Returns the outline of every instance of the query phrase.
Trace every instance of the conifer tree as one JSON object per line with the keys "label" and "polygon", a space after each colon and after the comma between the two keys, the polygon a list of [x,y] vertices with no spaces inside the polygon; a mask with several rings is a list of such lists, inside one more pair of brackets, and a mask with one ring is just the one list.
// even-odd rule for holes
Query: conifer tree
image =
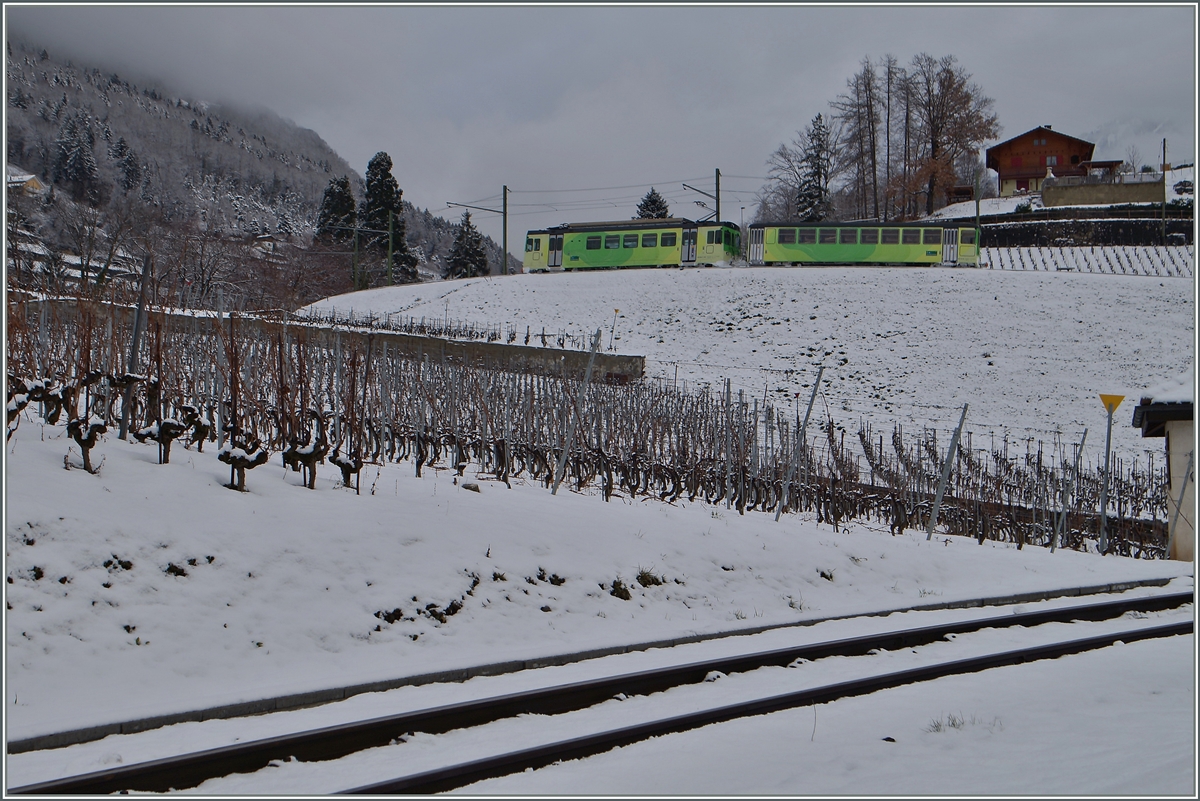
{"label": "conifer tree", "polygon": [[665,199],[652,187],[650,191],[646,194],[637,207],[637,217],[641,219],[663,219],[671,217],[668,205]]}
{"label": "conifer tree", "polygon": [[357,223],[356,206],[347,176],[331,179],[324,193],[318,217],[314,238],[327,244],[334,242],[346,242],[353,239],[353,230]]}
{"label": "conifer tree", "polygon": [[833,160],[833,144],[822,114],[817,114],[806,130],[803,142],[801,183],[797,195],[797,211],[800,221],[817,222],[827,219],[831,213],[830,191],[829,186]]}
{"label": "conifer tree", "polygon": [[386,152],[380,151],[369,162],[365,176],[366,188],[365,197],[359,212],[360,226],[367,230],[361,240],[364,250],[369,250],[382,259],[386,259],[390,248],[393,280],[399,283],[413,283],[419,280],[416,269],[418,259],[409,248],[406,235],[406,223],[403,215],[402,192],[392,174],[393,161]]}
{"label": "conifer tree", "polygon": [[94,203],[99,201],[98,170],[94,154],[94,135],[90,121],[85,112],[81,112],[65,118],[55,141],[55,154],[52,173],[53,180],[67,186],[76,202],[85,198]]}
{"label": "conifer tree", "polygon": [[482,236],[472,224],[469,211],[464,211],[448,260],[444,278],[448,279],[477,277],[488,275],[487,255],[484,248]]}

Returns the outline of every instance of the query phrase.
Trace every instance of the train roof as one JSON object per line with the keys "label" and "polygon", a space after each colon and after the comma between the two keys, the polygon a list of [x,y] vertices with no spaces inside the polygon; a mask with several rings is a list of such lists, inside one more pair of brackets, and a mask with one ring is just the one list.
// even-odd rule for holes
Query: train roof
{"label": "train roof", "polygon": [[577,223],[566,223],[542,229],[529,230],[527,235],[561,233],[598,232],[631,229],[642,230],[668,228],[680,228],[686,226],[707,227],[726,226],[737,229],[738,225],[727,221],[719,222],[698,222],[683,218],[635,218],[617,221],[604,221]]}
{"label": "train roof", "polygon": [[889,221],[885,222],[873,221],[840,221],[836,222],[828,221],[815,222],[811,221],[786,221],[759,223],[755,223],[748,226],[749,229],[755,229],[785,227],[812,227],[835,228],[842,227],[865,228],[914,228],[923,228],[930,227],[943,228],[950,227],[965,228],[974,227],[969,225],[946,225],[952,220],[944,220],[940,221],[919,221],[903,222]]}

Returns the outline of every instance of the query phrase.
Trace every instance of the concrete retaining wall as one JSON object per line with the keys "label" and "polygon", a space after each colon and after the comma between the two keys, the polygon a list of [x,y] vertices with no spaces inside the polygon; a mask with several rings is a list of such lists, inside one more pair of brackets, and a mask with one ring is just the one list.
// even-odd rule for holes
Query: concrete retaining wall
{"label": "concrete retaining wall", "polygon": [[1042,190],[1042,202],[1046,207],[1077,205],[1150,202],[1157,203],[1164,203],[1165,191],[1163,182],[1161,181],[1142,183],[1086,184],[1074,186],[1044,186]]}

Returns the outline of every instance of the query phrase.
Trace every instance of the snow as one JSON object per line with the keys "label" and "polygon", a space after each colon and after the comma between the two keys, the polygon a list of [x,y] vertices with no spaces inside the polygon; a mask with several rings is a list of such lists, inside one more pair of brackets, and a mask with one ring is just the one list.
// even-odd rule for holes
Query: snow
{"label": "snow", "polygon": [[1141,393],[1142,403],[1156,402],[1161,403],[1193,403],[1195,391],[1195,380],[1194,365],[1191,365],[1185,372],[1178,376],[1148,388]]}
{"label": "snow", "polygon": [[[1193,279],[1063,272],[921,268],[716,268],[526,275],[378,289],[328,298],[300,312],[469,320],[479,326],[512,326],[522,343],[525,330],[567,333],[581,348],[599,327],[605,350],[645,356],[647,377],[723,390],[726,378],[749,395],[786,407],[807,401],[818,363],[826,367],[814,420],[829,414],[853,436],[861,418],[886,434],[896,422],[916,433],[924,427],[953,430],[963,403],[971,404],[965,426],[978,445],[1008,438],[1078,442],[1084,428],[1091,429],[1089,454],[1103,454],[1102,438],[1095,436],[1106,417],[1098,392],[1135,396],[1146,384],[1173,377],[1193,359]],[[1159,443],[1148,445],[1125,417],[1113,430],[1113,447],[1121,456],[1142,457],[1147,450],[1160,453]]]}
{"label": "snow", "polygon": [[[247,472],[247,493],[226,489],[230,470],[213,451],[177,448],[170,464],[158,465],[158,446],[103,436],[91,454],[99,474],[62,468],[80,454],[62,426],[45,426],[30,406],[5,449],[5,733],[8,741],[73,729],[449,670],[773,626],[769,632],[612,656],[542,670],[358,695],[340,703],[245,719],[205,721],[6,758],[6,787],[322,725],[700,658],[948,621],[963,611],[911,611],[861,620],[829,619],[992,596],[1168,578],[1169,587],[1134,590],[1142,595],[1193,588],[1193,564],[1118,558],[906,532],[893,538],[884,523],[855,523],[837,531],[807,515],[739,514],[724,507],[584,494],[514,480],[512,490],[469,466],[464,480],[428,465],[418,479],[411,463],[362,466],[359,493],[343,486],[336,466],[321,464],[313,491],[278,458]],[[587,336],[600,327],[617,352],[645,353],[650,379],[732,386],[795,405],[819,362],[826,364],[823,400],[837,420],[950,427],[966,401],[976,433],[1098,429],[1105,416],[1095,392],[1122,392],[1172,378],[1193,359],[1192,279],[973,270],[713,269],[518,276],[392,288],[329,299],[319,308],[462,319]],[[464,789],[469,792],[736,793],[1182,793],[1194,790],[1194,639],[1181,637],[926,683],[819,706],[800,709],[715,726]],[[638,715],[674,715],[703,703],[698,688],[722,697],[839,681],[872,669],[866,656],[722,677],[696,688],[607,703],[577,716],[528,716],[442,739],[424,736],[323,766],[293,763],[207,784],[198,792],[327,792],[393,776],[452,757],[548,739]],[[953,647],[1009,647],[1041,634],[1005,629],[957,638]],[[883,655],[896,668],[962,654],[946,642],[920,652]],[[1137,454],[1137,431],[1119,425],[1113,447]],[[617,578],[632,591],[628,602],[610,594]],[[661,586],[638,583],[642,570],[666,578]],[[965,724],[926,730],[953,712]],[[1088,625],[1108,632],[1137,620]],[[1163,618],[1191,618],[1191,606]],[[982,618],[1006,609],[971,610]]]}
{"label": "snow", "polygon": [[[9,740],[99,724],[444,670],[673,638],[998,595],[1161,577],[1175,579],[1171,589],[1192,587],[1192,564],[1142,561],[948,538],[927,542],[922,531],[891,537],[884,526],[856,525],[836,532],[806,516],[739,515],[720,506],[604,499],[515,481],[512,489],[468,470],[482,492],[462,492],[451,471],[429,469],[417,480],[411,463],[364,467],[360,496],[324,468],[311,492],[276,459],[250,473],[244,495],[223,487],[229,472],[211,452],[181,451],[170,465],[157,465],[157,446],[106,438],[96,448],[105,461],[98,476],[61,468],[63,454],[75,450],[61,427],[42,426],[29,413],[7,447],[6,564],[6,735]],[[121,736],[65,749],[8,757],[9,786],[136,759],[164,736],[188,751],[281,723],[270,717],[174,726],[180,732]],[[1015,749],[1043,717],[1027,702],[1030,718],[956,690],[936,694],[909,710],[908,730],[891,726],[896,708],[886,701],[878,714],[906,741],[915,725],[946,710],[1002,716]],[[1123,691],[1112,698],[1124,721],[1151,717],[1173,744],[1192,667],[1181,648],[1152,661],[1178,685],[1147,709]],[[416,707],[501,685],[499,676],[482,685],[403,689],[320,708],[323,714],[379,714],[390,703]],[[821,630],[786,629],[759,637],[826,639],[864,632],[863,624],[840,621]],[[1089,726],[1093,713],[1064,701],[1062,716]],[[444,611],[456,600],[464,606],[443,622],[424,610],[432,602]],[[643,568],[667,579],[664,585],[643,587],[634,578]],[[631,601],[616,599],[607,590],[618,576],[631,588]],[[641,655],[637,666],[677,655],[660,650]],[[399,607],[402,618],[389,624],[380,616]],[[878,617],[865,628],[905,624]],[[1108,675],[1108,661],[1083,673]],[[878,738],[861,745],[863,760]],[[560,667],[561,680],[579,675]]]}

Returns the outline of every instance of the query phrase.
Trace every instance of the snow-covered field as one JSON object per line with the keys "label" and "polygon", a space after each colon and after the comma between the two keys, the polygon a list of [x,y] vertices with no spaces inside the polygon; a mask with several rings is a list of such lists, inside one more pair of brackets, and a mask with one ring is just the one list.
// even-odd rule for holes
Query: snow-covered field
{"label": "snow-covered field", "polygon": [[605,349],[646,356],[648,377],[722,389],[727,377],[734,389],[787,406],[806,401],[819,364],[825,364],[823,392],[814,410],[855,432],[861,418],[887,433],[897,421],[910,431],[954,428],[963,403],[971,404],[965,426],[975,434],[975,446],[1005,436],[1053,442],[1056,432],[1072,443],[1088,428],[1089,459],[1101,455],[1105,413],[1098,392],[1128,395],[1114,418],[1113,449],[1129,457],[1162,450],[1161,440],[1145,440],[1129,425],[1140,389],[1184,372],[1194,358],[1194,283],[1193,279],[941,268],[716,268],[704,269],[525,275],[378,289],[330,298],[308,308],[322,313],[458,319],[552,334],[561,330],[585,343],[599,327]]}
{"label": "snow-covered field", "polygon": [[[416,478],[408,464],[364,468],[361,496],[319,477],[316,490],[307,490],[276,461],[250,472],[246,495],[225,488],[229,470],[212,453],[178,450],[170,465],[157,465],[155,447],[109,439],[96,449],[100,475],[64,469],[64,456],[79,457],[62,430],[26,418],[7,447],[5,736],[15,739],[92,725],[460,667],[683,636],[970,598],[1155,577],[1176,577],[1172,588],[1191,588],[1191,564],[1143,561],[942,538],[929,543],[921,532],[892,538],[885,529],[856,524],[839,533],[806,517],[741,516],[719,507],[603,498],[515,483],[513,489],[477,476],[482,492],[465,491],[446,470]],[[883,735],[925,738],[906,747],[964,754],[965,742],[996,736],[985,725],[930,738],[917,731],[943,712],[1000,716],[1008,733],[1002,753],[1024,753],[1029,734],[1050,716],[1060,722],[1042,741],[1051,749],[1063,731],[1089,731],[1094,715],[1084,702],[1106,700],[1131,737],[1151,729],[1171,746],[1149,750],[1176,773],[1191,734],[1181,708],[1191,708],[1191,637],[1187,646],[1137,646],[1155,663],[1154,674],[1132,687],[1106,688],[1114,669],[1132,670],[1126,662],[1073,662],[1086,685],[1031,667],[1005,669],[997,703],[981,703],[991,682],[962,679],[930,686],[917,704],[904,691],[875,712],[858,712],[859,759],[867,760]],[[144,748],[127,736],[50,752],[8,756],[9,786],[136,760]],[[180,749],[206,747],[272,725],[272,716],[240,725],[233,721],[182,725],[174,740]],[[884,769],[858,774],[844,764],[821,788],[846,787],[876,788]],[[1005,700],[1032,676],[1057,705],[1012,707]],[[807,759],[819,759],[847,734],[835,715]],[[356,714],[383,714],[387,695],[357,697]],[[655,760],[653,788],[689,786]],[[764,784],[748,775],[742,791],[792,786],[784,776]],[[608,593],[618,576],[633,589],[628,602]],[[643,569],[666,580],[645,588],[635,580]],[[462,608],[441,621],[427,611],[429,603],[445,613],[455,600]],[[406,705],[438,698],[407,687]],[[1050,768],[1029,777],[1032,792],[1051,776]],[[760,729],[768,755],[778,724]],[[860,632],[809,633],[814,640]],[[809,713],[797,712],[808,742]],[[864,709],[861,699],[835,708]]]}
{"label": "snow-covered field", "polygon": [[[99,476],[76,469],[80,454],[62,427],[43,426],[30,407],[5,450],[5,727],[8,740],[121,721],[484,664],[964,599],[1158,577],[1173,578],[1171,589],[1192,588],[1193,566],[942,538],[862,524],[837,532],[807,516],[740,515],[721,506],[603,498],[514,481],[513,489],[468,471],[482,492],[467,491],[444,469],[416,479],[411,462],[364,467],[361,495],[336,485],[327,465],[311,492],[277,460],[248,472],[245,495],[224,488],[230,472],[213,453],[176,448],[170,465],[157,465],[157,448],[107,437],[93,452]],[[838,422],[951,426],[965,401],[977,439],[989,430],[1075,438],[1085,425],[1098,445],[1104,417],[1095,392],[1137,392],[1175,377],[1193,360],[1193,280],[976,270],[714,269],[521,276],[378,290],[329,300],[322,308],[462,319],[586,335],[601,327],[617,352],[646,354],[651,377],[716,387],[728,375],[736,388],[791,406],[824,362],[826,403]],[[472,788],[478,792],[905,793],[1184,793],[1194,790],[1194,639],[1185,637],[951,679],[821,706],[815,736],[811,709],[739,721]],[[327,722],[443,703],[537,678],[499,677],[446,687],[407,687],[316,709],[239,721],[214,721],[6,758],[6,787]],[[326,792],[299,764],[204,788],[201,792]],[[1133,397],[1120,409],[1113,445],[1126,454],[1161,448],[1161,440],[1142,442],[1128,425]],[[759,636],[824,638],[862,633],[863,624],[841,622]],[[656,651],[617,657],[612,669],[640,669],[669,655]],[[930,720],[954,713],[979,722],[930,733]],[[370,755],[386,773],[404,773],[404,759],[385,751]],[[556,668],[555,681],[570,681],[599,665]],[[633,590],[628,602],[609,594],[617,578]],[[665,580],[646,587],[636,581],[642,571]],[[354,786],[346,773],[327,788]],[[908,622],[873,618],[878,627]]]}

